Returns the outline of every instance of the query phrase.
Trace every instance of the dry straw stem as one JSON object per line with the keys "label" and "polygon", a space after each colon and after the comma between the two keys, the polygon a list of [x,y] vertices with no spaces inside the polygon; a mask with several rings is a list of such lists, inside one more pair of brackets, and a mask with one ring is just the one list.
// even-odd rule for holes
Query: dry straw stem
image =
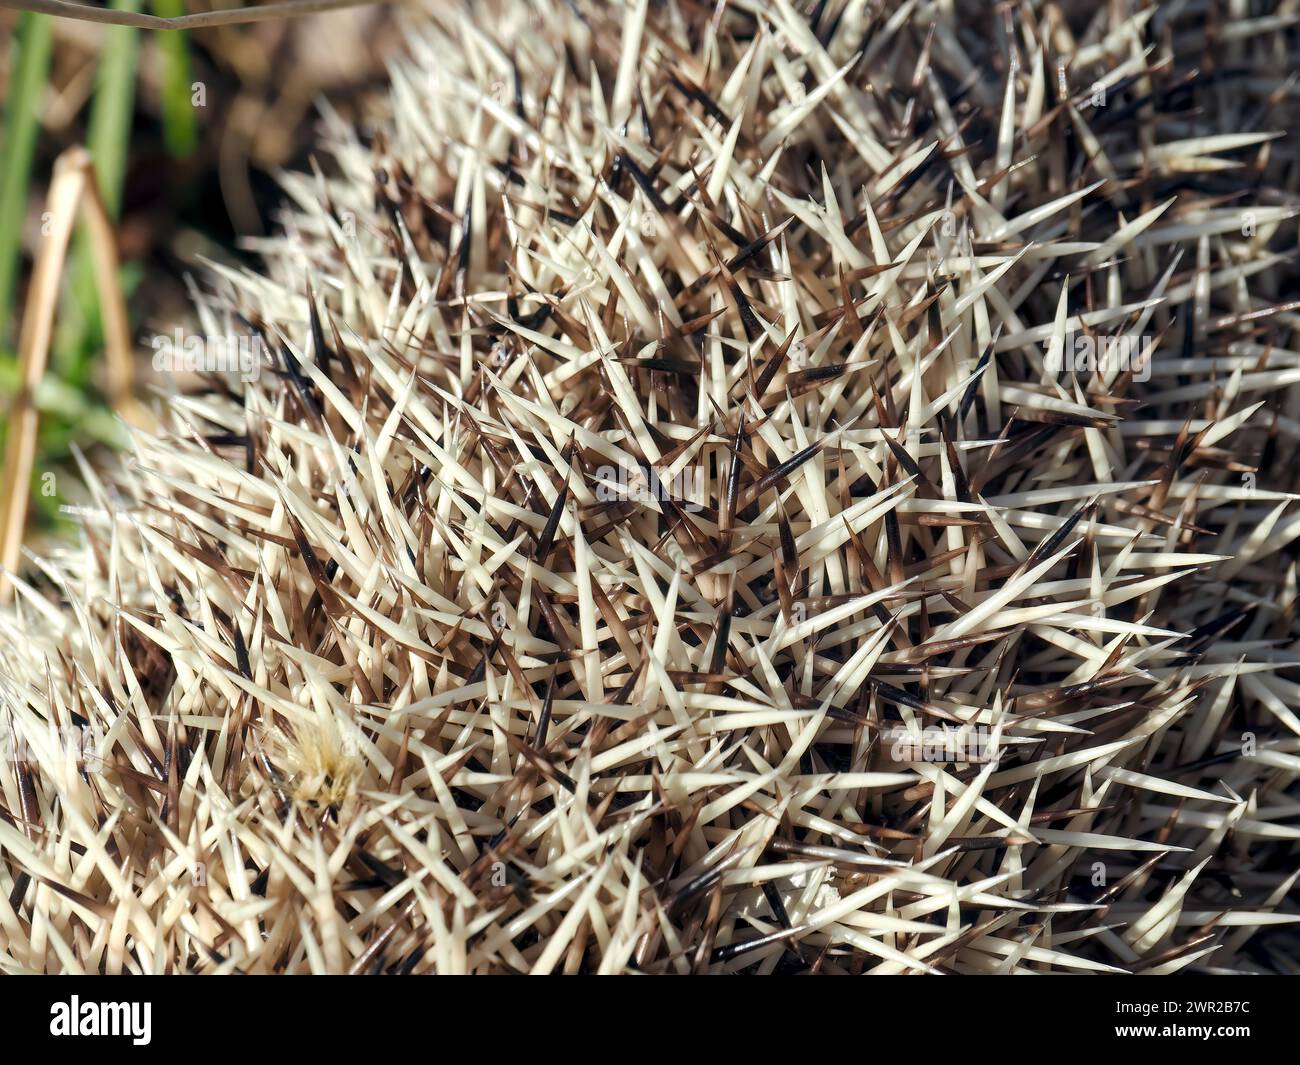
{"label": "dry straw stem", "polygon": [[[259,338],[273,361],[248,385],[217,375],[188,395],[161,385],[165,425],[135,434],[129,462],[89,479],[83,539],[31,567],[0,623],[0,700],[22,754],[0,767],[0,964],[12,972],[582,972],[1053,973],[1294,972],[1300,755],[1294,443],[1300,436],[1295,234],[1294,15],[1221,4],[756,3],[576,3],[434,5],[410,16],[410,54],[393,65],[387,119],[363,138],[326,108],[321,169],[285,180],[292,204],[259,272],[213,268],[195,303],[205,334]],[[1065,368],[1048,356],[1068,337],[1129,339],[1151,362]]]}
{"label": "dry straw stem", "polygon": [[13,591],[8,575],[18,569],[40,422],[34,399],[36,389],[45,374],[67,247],[79,208],[84,208],[94,271],[104,325],[107,395],[115,410],[138,424],[147,416],[134,400],[131,338],[124,297],[120,288],[115,235],[95,181],[92,160],[83,148],[71,148],[57,158],[47,198],[48,232],[39,249],[20,331],[19,354],[20,386],[9,406],[3,482],[0,491],[0,601],[6,601]]}

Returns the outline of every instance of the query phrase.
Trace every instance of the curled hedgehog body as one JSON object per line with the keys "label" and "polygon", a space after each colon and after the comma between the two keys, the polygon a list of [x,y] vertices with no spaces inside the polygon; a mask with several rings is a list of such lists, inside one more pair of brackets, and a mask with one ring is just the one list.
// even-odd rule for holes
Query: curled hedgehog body
{"label": "curled hedgehog body", "polygon": [[165,396],[158,433],[138,432],[120,470],[86,473],[90,498],[79,543],[33,563],[0,621],[0,696],[15,756],[0,766],[0,966],[16,972],[1293,972],[1300,735],[1293,450],[1300,431],[1300,353],[1292,349],[1297,150],[1289,137],[1293,8],[1229,19],[1223,5],[924,4],[577,1],[413,11],[410,55],[393,64],[386,119],[368,140],[327,112],[325,166],[285,181],[293,204],[258,273],[213,268],[195,306],[204,335],[256,338],[270,360],[259,376]]}

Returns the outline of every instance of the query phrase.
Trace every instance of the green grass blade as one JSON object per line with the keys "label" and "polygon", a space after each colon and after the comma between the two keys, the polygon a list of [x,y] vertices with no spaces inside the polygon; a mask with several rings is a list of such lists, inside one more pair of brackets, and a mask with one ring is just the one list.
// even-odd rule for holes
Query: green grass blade
{"label": "green grass blade", "polygon": [[[156,35],[162,62],[162,111],[164,143],[168,153],[176,157],[185,157],[193,153],[198,143],[198,127],[192,104],[191,66],[188,36],[185,31],[161,31]],[[179,17],[187,14],[185,0],[152,0],[153,13],[161,17]]]}
{"label": "green grass blade", "polygon": [[23,220],[29,203],[31,171],[39,125],[40,109],[49,74],[53,26],[49,16],[24,13],[19,18],[14,44],[16,60],[12,63],[3,135],[0,147],[0,237],[0,349],[6,345],[21,258]]}
{"label": "green grass blade", "polygon": [[[88,144],[107,211],[113,219],[119,215],[134,104],[137,67],[139,30],[116,26],[107,29],[101,48],[96,90],[88,128]],[[110,7],[118,10],[139,11],[141,0],[114,0]]]}

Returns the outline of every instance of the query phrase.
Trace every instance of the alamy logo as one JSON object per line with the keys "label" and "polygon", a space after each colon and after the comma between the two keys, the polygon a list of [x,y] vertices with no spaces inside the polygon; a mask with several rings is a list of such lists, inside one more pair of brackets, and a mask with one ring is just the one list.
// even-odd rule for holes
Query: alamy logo
{"label": "alamy logo", "polygon": [[134,1045],[141,1046],[148,1045],[151,1040],[151,1003],[101,1002],[81,1002],[79,996],[73,995],[70,1002],[56,1002],[51,1005],[50,1033],[54,1036],[70,1036],[77,1037],[100,1036],[130,1037]]}
{"label": "alamy logo", "polygon": [[1071,332],[1059,340],[1054,336],[1048,343],[1045,364],[1047,369],[1058,373],[1062,371],[1091,373],[1099,371],[1103,373],[1131,371],[1134,381],[1149,380],[1155,343],[1151,336],[1077,336]]}
{"label": "alamy logo", "polygon": [[697,511],[703,508],[703,471],[697,468],[687,467],[674,476],[664,480],[656,468],[648,466],[643,470],[633,465],[603,465],[595,471],[595,497],[601,502],[628,501],[644,502],[669,499],[678,503],[684,510]]}
{"label": "alamy logo", "polygon": [[209,337],[192,334],[187,336],[178,326],[172,336],[160,334],[153,337],[151,344],[155,352],[151,363],[156,372],[208,372],[237,373],[244,382],[256,381],[266,360],[266,349],[261,337],[257,335],[220,335]]}
{"label": "alamy logo", "polygon": [[51,723],[38,742],[17,729],[11,729],[0,722],[0,751],[5,759],[14,763],[40,763],[43,743],[46,755],[55,752],[64,757],[71,755],[76,764],[91,772],[99,772],[104,763],[103,752],[105,738],[98,726],[80,727],[70,724],[55,728]]}
{"label": "alamy logo", "polygon": [[985,763],[1000,757],[1000,750],[992,729],[986,725],[967,726],[957,729],[931,725],[923,729],[895,726],[883,732],[882,739],[889,747],[889,757],[896,762],[977,763]]}

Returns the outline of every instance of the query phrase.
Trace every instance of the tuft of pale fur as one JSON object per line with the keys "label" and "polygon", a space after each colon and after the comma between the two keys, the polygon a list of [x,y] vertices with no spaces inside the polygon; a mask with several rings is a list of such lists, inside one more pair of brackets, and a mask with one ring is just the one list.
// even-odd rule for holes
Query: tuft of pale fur
{"label": "tuft of pale fur", "polygon": [[312,810],[326,810],[336,815],[349,812],[364,771],[364,763],[358,755],[355,741],[341,730],[331,713],[293,729],[278,728],[271,736],[271,774],[280,776],[294,801]]}
{"label": "tuft of pale fur", "polygon": [[[1294,14],[1250,4],[1050,4],[545,0],[412,11],[409,56],[394,63],[385,117],[364,139],[328,111],[321,167],[285,181],[293,203],[259,273],[212,267],[195,309],[205,335],[258,337],[271,359],[258,377],[180,395],[161,382],[159,433],[137,433],[120,470],[86,474],[91,501],[78,545],[32,565],[0,624],[0,700],[14,755],[0,767],[0,967],[12,972],[1294,972],[1300,743],[1294,448],[1300,435],[1295,228]],[[1150,362],[1063,368],[1058,357],[1073,337],[1129,340]],[[94,759],[67,750],[67,732],[99,736]]]}

